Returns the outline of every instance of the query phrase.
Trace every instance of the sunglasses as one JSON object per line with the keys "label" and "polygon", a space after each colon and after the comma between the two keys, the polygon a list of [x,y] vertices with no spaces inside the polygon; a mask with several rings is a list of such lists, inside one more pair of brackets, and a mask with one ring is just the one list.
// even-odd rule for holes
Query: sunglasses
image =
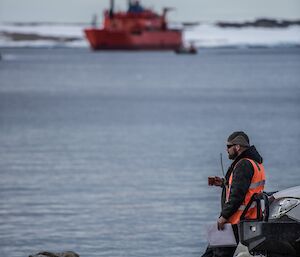
{"label": "sunglasses", "polygon": [[230,145],[227,145],[227,149],[229,149],[234,146],[236,145],[234,144]]}

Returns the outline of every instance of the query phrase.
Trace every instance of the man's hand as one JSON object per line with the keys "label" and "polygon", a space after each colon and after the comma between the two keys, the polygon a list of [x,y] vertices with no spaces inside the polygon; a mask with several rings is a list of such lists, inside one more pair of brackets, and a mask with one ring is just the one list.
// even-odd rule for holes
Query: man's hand
{"label": "man's hand", "polygon": [[227,219],[225,219],[225,218],[221,216],[218,220],[217,223],[218,230],[223,230],[224,228],[225,223],[227,223]]}
{"label": "man's hand", "polygon": [[216,186],[220,186],[221,187],[222,186],[224,182],[223,178],[222,178],[215,176],[215,181],[214,185]]}
{"label": "man's hand", "polygon": [[216,176],[212,177],[208,177],[208,185],[211,186],[217,186],[221,187],[224,183],[224,179]]}

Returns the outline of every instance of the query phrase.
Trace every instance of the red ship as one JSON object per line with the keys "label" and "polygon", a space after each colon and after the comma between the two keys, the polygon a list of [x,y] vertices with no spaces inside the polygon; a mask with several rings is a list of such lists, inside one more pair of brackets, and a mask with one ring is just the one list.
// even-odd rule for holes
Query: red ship
{"label": "red ship", "polygon": [[138,1],[128,1],[128,10],[125,12],[114,12],[114,0],[110,0],[110,10],[106,10],[104,13],[104,20],[102,28],[96,28],[93,26],[84,30],[86,36],[93,50],[174,50],[179,49],[182,45],[182,34],[181,30],[175,29],[169,29],[166,17],[167,12],[171,8],[164,8],[161,15],[158,14],[149,9],[146,9],[141,6]]}

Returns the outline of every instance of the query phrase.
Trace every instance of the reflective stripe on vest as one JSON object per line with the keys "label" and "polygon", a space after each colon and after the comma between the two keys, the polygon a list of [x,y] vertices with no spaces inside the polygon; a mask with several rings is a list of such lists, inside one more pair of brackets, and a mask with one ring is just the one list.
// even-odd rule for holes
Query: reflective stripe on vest
{"label": "reflective stripe on vest", "polygon": [[[265,180],[265,174],[263,165],[256,162],[250,159],[246,158],[243,158],[247,160],[252,164],[254,171],[250,186],[246,194],[245,198],[243,202],[236,212],[228,219],[228,223],[235,224],[239,223],[242,214],[254,193],[260,193],[264,190]],[[255,219],[257,214],[256,202],[253,202],[247,212],[245,216],[246,219]],[[226,190],[226,202],[228,202],[229,201],[232,182],[233,177],[233,173],[231,173],[229,180],[229,185],[227,189]]]}
{"label": "reflective stripe on vest", "polygon": [[265,184],[265,180],[261,180],[263,181],[259,181],[255,183],[251,183],[249,188],[252,189],[253,189],[260,186],[264,186]]}

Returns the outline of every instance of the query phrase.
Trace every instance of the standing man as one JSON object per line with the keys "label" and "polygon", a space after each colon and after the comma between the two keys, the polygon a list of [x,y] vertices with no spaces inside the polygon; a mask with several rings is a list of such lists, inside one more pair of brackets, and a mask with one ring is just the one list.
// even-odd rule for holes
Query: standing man
{"label": "standing man", "polygon": [[[225,223],[229,223],[235,226],[240,220],[241,215],[254,193],[260,193],[264,191],[265,175],[262,158],[254,146],[250,146],[249,137],[242,131],[238,131],[232,133],[227,140],[227,146],[228,158],[233,161],[229,168],[224,178],[214,177],[214,181],[209,185],[222,186],[222,195],[221,204],[222,208],[220,216],[217,222],[218,229],[223,231]],[[202,257],[207,257],[211,256],[218,257],[229,257],[234,255],[235,248],[225,247],[219,248],[208,248]],[[257,209],[254,203],[248,210],[245,216],[246,219],[256,219]]]}

